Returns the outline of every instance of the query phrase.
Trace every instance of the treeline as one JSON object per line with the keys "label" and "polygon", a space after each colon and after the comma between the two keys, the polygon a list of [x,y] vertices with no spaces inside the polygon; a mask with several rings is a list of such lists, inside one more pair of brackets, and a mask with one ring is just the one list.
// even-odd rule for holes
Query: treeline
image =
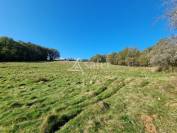
{"label": "treeline", "polygon": [[34,44],[30,42],[26,43],[27,42],[17,41],[16,41],[10,38],[6,37],[0,37],[0,61],[43,61],[50,60],[50,61],[60,57],[60,53],[55,49],[44,48],[44,47]]}
{"label": "treeline", "polygon": [[90,60],[94,62],[108,62],[115,65],[135,66],[160,66],[164,68],[171,67],[176,67],[177,65],[177,38],[175,37],[171,38],[162,40],[152,47],[144,50],[145,51],[141,51],[137,49],[133,48],[127,48],[119,52],[115,52],[107,55],[102,55],[98,54],[92,57]]}
{"label": "treeline", "polygon": [[127,48],[125,49],[120,52],[114,52],[110,54],[106,55],[102,55],[98,54],[92,57],[91,60],[91,61],[96,62],[106,62],[110,63],[114,65],[118,65],[135,66],[147,66],[149,65],[149,61],[147,57],[145,56],[145,52],[142,52],[136,49],[132,48]]}

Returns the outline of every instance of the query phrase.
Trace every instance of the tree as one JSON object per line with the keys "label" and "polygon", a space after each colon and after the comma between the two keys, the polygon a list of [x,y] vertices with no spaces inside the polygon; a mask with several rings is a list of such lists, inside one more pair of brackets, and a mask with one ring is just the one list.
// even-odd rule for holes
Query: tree
{"label": "tree", "polygon": [[168,40],[161,40],[158,44],[154,46],[150,53],[150,64],[153,66],[160,66],[164,68],[167,68],[177,66],[177,45],[175,44],[170,43],[170,41]]}
{"label": "tree", "polygon": [[[138,49],[132,48],[127,48],[119,52],[114,52],[103,57],[107,58],[106,59],[106,62],[116,65],[136,66],[160,66],[160,68],[172,68],[177,67],[177,37],[170,37],[172,38],[162,40],[160,41],[155,45],[151,47],[146,49],[143,51],[139,51]],[[97,55],[92,57],[91,60],[95,62],[100,62],[101,60],[101,55],[97,54]]]}
{"label": "tree", "polygon": [[139,66],[149,66],[149,59],[146,53],[143,52],[145,51],[143,51],[137,60]]}
{"label": "tree", "polygon": [[168,19],[170,23],[170,26],[174,28],[175,30],[177,27],[177,0],[164,0],[164,4],[166,9],[166,13],[165,14]]}
{"label": "tree", "polygon": [[43,61],[47,60],[48,55],[50,56],[50,60],[54,60],[56,58],[60,57],[60,55],[58,51],[54,49],[51,49],[45,48],[41,46],[34,44],[30,42],[26,43],[21,41],[14,41],[13,39],[6,37],[0,37],[0,61]]}
{"label": "tree", "polygon": [[138,59],[140,55],[140,51],[137,51],[139,50],[132,48],[128,48],[130,49],[125,49],[127,50],[127,54],[125,58],[126,58],[126,64],[129,66],[137,66],[138,64]]}
{"label": "tree", "polygon": [[113,52],[113,53],[106,56],[106,62],[108,62],[108,63],[116,65],[116,64],[115,61],[116,63],[115,59],[117,58],[115,58],[117,54],[118,53]]}
{"label": "tree", "polygon": [[96,55],[90,58],[92,59],[89,59],[93,62],[96,62],[101,63],[106,62],[106,57],[107,56],[98,54]]}
{"label": "tree", "polygon": [[49,49],[48,52],[48,59],[51,60],[49,61],[54,60],[60,57],[60,53],[55,49]]}

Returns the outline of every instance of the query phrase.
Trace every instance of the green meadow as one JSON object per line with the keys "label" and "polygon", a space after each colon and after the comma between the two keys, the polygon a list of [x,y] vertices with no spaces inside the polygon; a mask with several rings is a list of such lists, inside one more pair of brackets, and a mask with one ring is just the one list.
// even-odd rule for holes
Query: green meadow
{"label": "green meadow", "polygon": [[151,68],[139,67],[128,67],[103,64],[89,67],[83,63],[80,64],[84,72],[71,70],[74,62],[42,62],[38,63],[0,63],[0,133],[7,133],[73,133],[141,133],[177,133],[177,73],[173,72],[153,72]]}

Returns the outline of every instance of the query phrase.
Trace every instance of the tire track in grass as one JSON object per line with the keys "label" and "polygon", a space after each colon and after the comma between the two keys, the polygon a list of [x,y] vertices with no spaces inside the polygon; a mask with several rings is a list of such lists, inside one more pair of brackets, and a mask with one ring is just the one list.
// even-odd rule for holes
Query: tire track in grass
{"label": "tire track in grass", "polygon": [[[56,114],[52,114],[48,115],[41,128],[41,133],[50,133],[58,131],[62,128],[68,123],[72,120],[73,120],[84,111],[86,111],[93,105],[97,104],[99,105],[101,101],[101,105],[99,106],[103,106],[104,109],[104,104],[108,104],[102,101],[111,97],[115,94],[121,89],[125,87],[127,84],[123,82],[123,80],[120,81],[116,79],[114,79],[110,81],[106,83],[101,87],[100,88],[102,89],[97,90],[96,95],[91,99],[86,100],[79,103],[70,105],[69,107],[63,108],[63,109],[65,112],[64,113],[60,115]],[[110,88],[111,84],[113,84],[112,88],[111,86]],[[109,103],[108,105],[105,106],[109,106]],[[115,84],[112,83],[114,83],[115,81]]]}
{"label": "tire track in grass", "polygon": [[41,127],[40,132],[43,133],[53,133],[60,130],[61,128],[71,120],[77,117],[82,111],[83,110],[77,109],[79,110],[72,110],[59,116],[56,114],[51,114],[47,116],[44,122]]}
{"label": "tire track in grass", "polygon": [[[65,113],[60,116],[59,116],[56,114],[52,114],[48,116],[47,117],[43,124],[42,125],[41,129],[41,133],[52,133],[58,131],[70,121],[74,119],[83,111],[84,111],[84,109],[90,105],[98,102],[100,100],[93,100],[93,102],[86,104],[87,102],[89,100],[85,99],[84,101],[76,102],[76,104],[74,103],[68,107],[63,107],[62,110],[69,110],[68,113]],[[107,90],[109,85],[113,83],[116,79],[112,79],[110,80],[109,80],[101,87],[96,91],[94,97],[96,97],[103,93]],[[76,111],[72,111],[73,109],[77,109]],[[84,103],[85,101],[86,103]]]}
{"label": "tire track in grass", "polygon": [[[70,105],[66,107],[63,107],[62,110],[57,110],[60,111],[64,111],[64,113],[63,114],[59,116],[56,114],[52,114],[48,116],[47,117],[43,124],[41,128],[41,133],[50,133],[58,131],[68,123],[72,120],[74,119],[84,111],[90,107],[88,106],[90,106],[103,101],[111,97],[127,85],[122,81],[124,80],[119,81],[117,80],[119,79],[115,78],[108,81],[96,91],[94,97],[93,95],[91,99],[84,99],[84,100],[79,102],[73,103]],[[110,85],[117,81],[118,81],[119,84],[115,83],[115,85],[111,88],[110,89]]]}
{"label": "tire track in grass", "polygon": [[83,97],[85,96],[81,97],[78,98],[77,96],[76,101],[74,98],[73,102],[67,105],[65,105],[55,110],[58,112],[59,111],[65,110],[74,106],[76,106],[84,103],[85,102],[91,101],[93,99],[103,93],[107,90],[109,85],[113,83],[116,79],[116,78],[113,79],[109,79],[111,80],[106,81],[106,83],[100,87],[95,91],[94,91],[92,96],[88,98],[89,97]]}
{"label": "tire track in grass", "polygon": [[[122,84],[118,84],[120,85],[114,88],[113,89],[111,92],[105,95],[103,95],[101,98],[101,94],[103,94],[105,93],[98,93],[100,94],[96,96],[94,100],[88,103],[83,104],[85,103],[82,104],[84,105],[80,104],[82,105],[77,105],[67,108],[71,110],[74,108],[80,108],[81,111],[74,117],[68,121],[61,127],[56,131],[60,131],[60,129],[66,125],[69,121],[74,119],[80,114],[85,111],[89,110],[90,107],[88,107],[96,104],[98,104],[99,107],[100,105],[101,110],[103,109],[104,111],[106,107],[106,111],[108,107],[109,109],[109,104],[108,104],[102,101],[104,100],[111,97],[112,95],[118,92],[121,88],[125,87],[125,84],[124,83],[120,83]],[[113,82],[117,80],[116,78],[115,80],[110,83],[109,85],[113,83]],[[109,86],[108,88],[107,86],[107,92],[108,90]],[[105,91],[106,90],[102,91],[105,92]]]}

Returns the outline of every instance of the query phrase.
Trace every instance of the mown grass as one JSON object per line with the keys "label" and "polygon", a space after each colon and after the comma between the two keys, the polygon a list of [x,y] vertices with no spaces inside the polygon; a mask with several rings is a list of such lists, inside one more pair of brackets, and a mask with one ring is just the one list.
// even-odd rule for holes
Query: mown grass
{"label": "mown grass", "polygon": [[177,133],[177,73],[153,72],[148,68],[124,67],[120,66],[104,65],[95,68],[89,69],[83,64],[81,64],[85,73],[70,71],[67,70],[72,67],[73,63],[67,62],[42,62],[40,63],[0,63],[0,132],[4,133],[8,132],[21,133],[52,133],[50,132],[66,133],[70,132],[75,133],[81,132],[88,133],[102,132],[139,133],[145,132],[150,133],[162,132]]}

